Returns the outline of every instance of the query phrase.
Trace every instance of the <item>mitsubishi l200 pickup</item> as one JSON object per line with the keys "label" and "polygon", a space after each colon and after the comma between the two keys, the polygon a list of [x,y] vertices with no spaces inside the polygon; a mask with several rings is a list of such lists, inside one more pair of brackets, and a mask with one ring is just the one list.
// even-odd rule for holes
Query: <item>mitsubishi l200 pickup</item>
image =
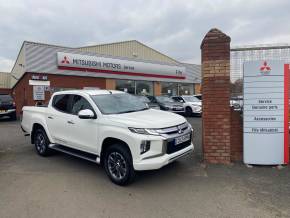
{"label": "mitsubishi l200 pickup", "polygon": [[54,150],[59,151],[85,159],[102,165],[111,181],[119,185],[125,185],[130,183],[133,179],[136,171],[149,170],[158,169],[180,158],[193,152],[192,135],[193,131],[191,126],[182,116],[169,112],[159,110],[151,109],[143,102],[135,96],[120,91],[100,90],[72,90],[57,92],[53,94],[47,107],[39,107],[27,106],[23,107],[23,115],[21,126],[26,135],[30,135],[31,139],[31,143],[35,145],[36,152],[42,156],[47,156]]}

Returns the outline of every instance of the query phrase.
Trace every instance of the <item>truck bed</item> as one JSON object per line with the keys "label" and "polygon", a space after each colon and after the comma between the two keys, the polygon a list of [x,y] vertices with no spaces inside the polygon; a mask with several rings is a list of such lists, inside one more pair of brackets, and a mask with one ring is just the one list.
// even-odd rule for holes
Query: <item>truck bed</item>
{"label": "truck bed", "polygon": [[32,129],[32,124],[33,124],[35,120],[45,120],[47,115],[48,109],[49,108],[45,107],[41,106],[42,107],[34,106],[26,106],[22,108],[23,112],[23,118],[21,124],[22,127],[24,131],[30,133]]}

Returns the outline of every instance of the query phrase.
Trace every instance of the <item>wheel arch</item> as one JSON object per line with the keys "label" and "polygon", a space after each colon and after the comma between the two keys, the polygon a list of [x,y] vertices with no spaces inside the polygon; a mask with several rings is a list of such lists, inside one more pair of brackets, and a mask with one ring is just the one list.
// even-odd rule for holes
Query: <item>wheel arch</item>
{"label": "wheel arch", "polygon": [[34,144],[34,135],[37,129],[43,129],[47,135],[47,132],[42,124],[38,123],[34,123],[32,126],[31,137],[31,143]]}
{"label": "wheel arch", "polygon": [[103,166],[104,155],[106,151],[110,146],[115,144],[119,144],[126,148],[128,150],[131,157],[132,159],[132,152],[128,144],[123,140],[118,138],[112,137],[108,137],[104,139],[102,143],[100,155],[101,160],[100,162]]}

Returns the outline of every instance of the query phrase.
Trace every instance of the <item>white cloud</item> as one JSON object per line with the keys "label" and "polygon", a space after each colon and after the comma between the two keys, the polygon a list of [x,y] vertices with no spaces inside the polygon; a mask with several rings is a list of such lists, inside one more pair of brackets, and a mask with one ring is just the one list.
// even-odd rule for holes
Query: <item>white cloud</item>
{"label": "white cloud", "polygon": [[8,59],[4,57],[0,57],[0,72],[11,72],[11,70],[14,64],[14,60]]}
{"label": "white cloud", "polygon": [[[217,27],[232,37],[232,44],[244,44],[282,42],[290,43],[290,25],[289,0],[254,0],[246,2],[242,0],[203,0],[170,0],[137,0],[133,1],[127,0],[120,1],[106,0],[88,0],[84,1],[70,0],[51,0],[47,1],[27,0],[0,0],[0,12],[1,16],[0,23],[0,56],[7,61],[15,60],[23,40],[42,42],[74,47],[100,43],[105,43],[126,40],[136,39],[180,61],[191,60],[200,63],[200,44],[205,34],[210,28]],[[0,62],[0,69],[7,69],[7,62]]]}

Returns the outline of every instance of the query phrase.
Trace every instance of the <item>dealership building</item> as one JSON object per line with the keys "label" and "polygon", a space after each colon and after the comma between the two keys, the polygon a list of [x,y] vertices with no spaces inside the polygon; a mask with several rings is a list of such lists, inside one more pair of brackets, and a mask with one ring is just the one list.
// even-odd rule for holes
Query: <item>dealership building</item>
{"label": "dealership building", "polygon": [[52,93],[56,91],[73,89],[94,88],[117,90],[121,90],[132,94],[141,95],[186,95],[199,93],[201,80],[200,69],[200,65],[182,63],[159,52],[135,40],[129,41],[76,48],[72,48],[24,41],[20,50],[16,61],[11,73],[11,80],[10,84],[17,108],[18,115],[24,105],[35,105],[38,101],[44,104],[48,102]]}

